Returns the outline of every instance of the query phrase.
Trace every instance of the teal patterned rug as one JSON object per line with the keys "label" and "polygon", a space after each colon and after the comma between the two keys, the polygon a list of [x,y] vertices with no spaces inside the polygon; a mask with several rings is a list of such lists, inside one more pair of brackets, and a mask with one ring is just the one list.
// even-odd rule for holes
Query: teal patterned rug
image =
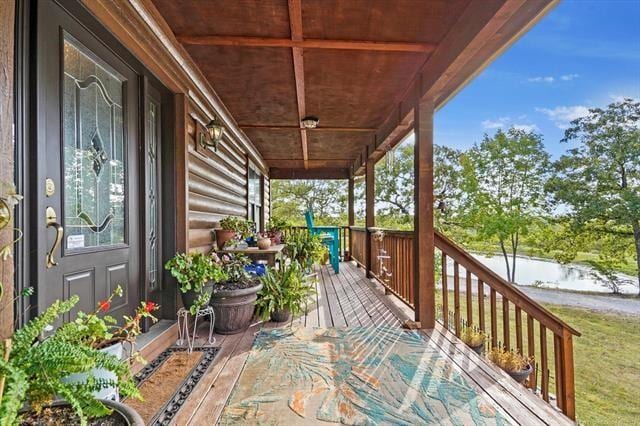
{"label": "teal patterned rug", "polygon": [[330,422],[352,425],[397,424],[404,425],[427,424],[476,425],[509,424],[507,420],[486,397],[480,395],[471,387],[452,363],[438,353],[438,349],[428,344],[418,332],[388,327],[356,327],[337,329],[288,328],[263,331],[257,336],[244,368],[221,417],[221,424],[262,424],[305,425]]}

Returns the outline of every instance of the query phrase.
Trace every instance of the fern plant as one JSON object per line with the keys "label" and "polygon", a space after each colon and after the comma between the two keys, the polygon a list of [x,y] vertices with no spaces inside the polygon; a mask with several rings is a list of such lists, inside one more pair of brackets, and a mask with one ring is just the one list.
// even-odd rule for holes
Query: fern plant
{"label": "fern plant", "polygon": [[259,292],[256,307],[257,314],[263,319],[267,319],[271,313],[278,311],[288,311],[294,315],[299,314],[310,295],[315,294],[315,289],[308,284],[305,280],[303,269],[298,262],[294,260],[289,265],[285,265],[279,269],[268,268],[261,280],[263,287]]}
{"label": "fern plant", "polygon": [[[0,426],[11,425],[18,423],[19,411],[26,401],[36,413],[59,396],[65,399],[77,414],[81,424],[86,424],[88,418],[108,415],[111,411],[94,397],[93,393],[110,386],[118,386],[120,393],[124,396],[140,398],[140,394],[134,383],[127,363],[110,354],[101,352],[89,346],[78,345],[74,340],[72,327],[65,326],[65,333],[56,332],[41,341],[39,337],[45,330],[76,305],[79,299],[77,295],[66,301],[56,301],[40,315],[15,332],[12,338],[5,340],[0,353],[0,375],[4,380],[4,385],[0,385]],[[89,378],[86,382],[68,383],[62,380],[73,374],[90,372],[95,367],[111,371],[117,376],[117,380]]]}

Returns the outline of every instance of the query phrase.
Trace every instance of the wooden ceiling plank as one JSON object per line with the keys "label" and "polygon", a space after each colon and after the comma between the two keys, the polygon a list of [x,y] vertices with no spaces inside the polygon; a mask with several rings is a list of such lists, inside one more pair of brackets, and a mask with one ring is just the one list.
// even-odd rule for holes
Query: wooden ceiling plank
{"label": "wooden ceiling plank", "polygon": [[292,39],[280,38],[233,36],[203,35],[197,36],[181,35],[175,36],[182,44],[193,45],[220,46],[276,47],[312,49],[356,50],[391,52],[429,53],[436,49],[436,44],[428,43],[396,42],[352,40],[312,39],[294,38],[294,29],[292,26]]}
{"label": "wooden ceiling plank", "polygon": [[311,168],[307,169],[283,168],[271,167],[269,171],[270,180],[277,179],[348,179],[350,175],[350,171],[349,168]]}

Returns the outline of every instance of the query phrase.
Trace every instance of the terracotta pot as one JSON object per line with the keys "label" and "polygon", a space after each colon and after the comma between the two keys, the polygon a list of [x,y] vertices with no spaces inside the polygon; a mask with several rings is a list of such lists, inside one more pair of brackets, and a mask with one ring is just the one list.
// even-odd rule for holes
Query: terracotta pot
{"label": "terracotta pot", "polygon": [[525,383],[524,382],[529,376],[532,372],[533,371],[533,367],[529,363],[527,367],[525,370],[524,370],[517,372],[507,372],[514,380],[521,384]]}
{"label": "terracotta pot", "polygon": [[216,236],[216,242],[218,249],[223,249],[227,241],[234,239],[236,235],[236,232],[231,230],[217,229],[215,230]]}
{"label": "terracotta pot", "polygon": [[283,232],[279,230],[275,231],[268,232],[271,238],[271,241],[273,245],[278,245],[282,243],[282,240]]}
{"label": "terracotta pot", "polygon": [[284,310],[275,311],[270,314],[270,319],[274,322],[284,322],[289,320],[290,316],[290,311],[286,309],[282,309]]}
{"label": "terracotta pot", "polygon": [[261,250],[265,250],[270,248],[271,246],[271,239],[269,238],[259,238],[257,244],[259,249]]}
{"label": "terracotta pot", "polygon": [[217,289],[213,294],[210,304],[214,308],[215,316],[215,331],[220,334],[235,334],[244,331],[250,324],[254,314],[255,304],[257,297],[257,293],[264,286],[260,283],[252,287],[243,289],[227,290]]}

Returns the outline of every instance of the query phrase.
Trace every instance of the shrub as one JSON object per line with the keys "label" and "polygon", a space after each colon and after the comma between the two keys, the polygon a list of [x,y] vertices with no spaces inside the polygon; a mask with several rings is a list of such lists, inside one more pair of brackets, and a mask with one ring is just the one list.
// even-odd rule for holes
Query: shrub
{"label": "shrub", "polygon": [[533,360],[515,351],[508,351],[500,347],[496,347],[490,349],[487,355],[487,358],[504,370],[508,372],[514,373],[526,370]]}

